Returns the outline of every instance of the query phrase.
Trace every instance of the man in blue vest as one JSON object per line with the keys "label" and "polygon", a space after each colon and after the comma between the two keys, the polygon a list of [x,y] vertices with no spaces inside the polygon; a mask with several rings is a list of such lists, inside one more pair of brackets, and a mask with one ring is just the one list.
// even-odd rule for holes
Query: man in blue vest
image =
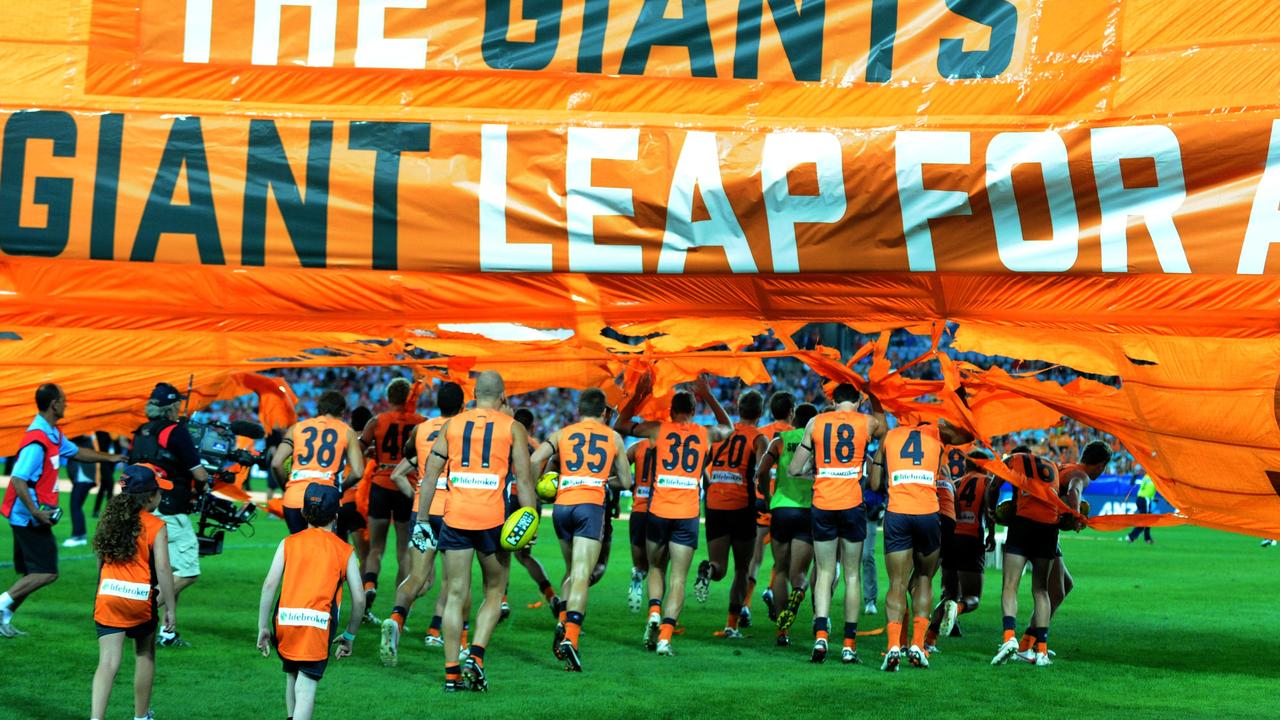
{"label": "man in blue vest", "polygon": [[57,479],[62,462],[69,459],[85,462],[122,462],[123,456],[103,453],[75,445],[56,427],[66,412],[66,396],[56,384],[43,384],[36,391],[37,414],[22,440],[9,484],[0,503],[0,513],[10,522],[14,543],[14,567],[22,577],[0,596],[0,637],[13,638],[26,634],[13,627],[11,621],[15,611],[31,593],[57,580],[57,546],[52,529],[59,516]]}

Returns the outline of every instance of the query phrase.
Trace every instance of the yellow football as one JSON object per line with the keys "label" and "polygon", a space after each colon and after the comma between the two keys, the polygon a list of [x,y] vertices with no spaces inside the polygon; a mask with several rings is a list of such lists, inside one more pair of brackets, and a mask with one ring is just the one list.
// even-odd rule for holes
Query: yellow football
{"label": "yellow football", "polygon": [[557,472],[553,471],[548,471],[539,478],[535,486],[535,491],[538,497],[544,502],[554,502],[558,494],[559,476]]}
{"label": "yellow football", "polygon": [[996,524],[1008,526],[1016,514],[1016,505],[1014,499],[1009,499],[999,504],[994,513]]}
{"label": "yellow football", "polygon": [[538,529],[540,517],[536,510],[530,507],[521,507],[508,517],[501,530],[501,537],[500,542],[503,548],[509,551],[519,550],[527,546],[535,537]]}

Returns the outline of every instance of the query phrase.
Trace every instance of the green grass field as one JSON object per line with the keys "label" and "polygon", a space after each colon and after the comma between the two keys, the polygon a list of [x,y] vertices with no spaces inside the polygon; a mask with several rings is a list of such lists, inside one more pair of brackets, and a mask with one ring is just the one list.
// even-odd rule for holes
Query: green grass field
{"label": "green grass field", "polygon": [[[1232,718],[1277,717],[1275,698],[1280,616],[1273,601],[1280,550],[1260,550],[1255,539],[1195,528],[1157,530],[1155,546],[1120,544],[1113,533],[1064,536],[1062,545],[1079,585],[1055,621],[1050,644],[1059,653],[1055,666],[1041,669],[1021,664],[988,666],[1000,633],[999,574],[989,570],[983,604],[976,614],[961,617],[965,638],[945,640],[929,671],[877,672],[882,636],[861,639],[862,666],[808,663],[809,613],[803,610],[792,648],[774,648],[772,627],[756,597],[756,624],[742,641],[712,637],[723,625],[728,583],[718,583],[705,607],[692,601],[681,619],[687,631],[676,639],[676,658],[658,658],[641,647],[642,615],[629,613],[624,601],[630,565],[626,547],[617,547],[608,575],[593,591],[582,640],[585,673],[568,675],[549,653],[552,622],[546,609],[526,609],[540,595],[522,567],[514,567],[510,596],[515,613],[497,630],[487,658],[490,693],[443,696],[441,652],[421,645],[435,592],[418,602],[397,668],[385,670],[378,661],[376,628],[363,627],[351,659],[331,663],[318,697],[317,718],[563,718],[1015,717]],[[258,590],[275,544],[284,534],[283,522],[261,518],[256,537],[229,537],[224,555],[203,560],[204,576],[182,599],[178,625],[194,648],[159,652],[154,708],[159,718],[283,718],[282,676],[277,659],[263,660],[254,648]],[[95,565],[89,550],[62,550],[60,581],[33,596],[14,619],[29,637],[0,641],[0,716],[7,718],[86,718],[97,650],[92,621]],[[113,695],[110,717],[130,718],[132,662],[126,658]],[[563,568],[548,524],[536,552],[555,578]],[[393,590],[393,568],[385,570],[376,612],[387,613]],[[0,533],[0,561],[12,559],[11,535]],[[884,613],[860,621],[863,630],[882,626]],[[1020,629],[1031,603],[1024,588]],[[6,564],[0,574],[6,585],[13,569]]]}

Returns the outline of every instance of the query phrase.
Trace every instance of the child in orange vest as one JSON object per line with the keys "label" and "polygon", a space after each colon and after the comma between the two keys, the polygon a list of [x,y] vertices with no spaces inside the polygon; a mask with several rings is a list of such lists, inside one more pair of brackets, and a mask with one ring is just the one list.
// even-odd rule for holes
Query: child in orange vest
{"label": "child in orange vest", "polygon": [[[278,547],[262,589],[257,647],[267,658],[273,643],[281,658],[286,678],[286,710],[290,720],[311,720],[317,686],[326,668],[331,644],[337,643],[336,658],[351,656],[353,641],[364,611],[360,572],[351,546],[332,531],[340,505],[340,494],[337,488],[327,484],[311,483],[306,487],[301,513],[308,525],[307,529],[287,537]],[[337,625],[344,579],[353,600],[346,631],[337,636]]]}
{"label": "child in orange vest", "polygon": [[152,716],[149,708],[155,668],[155,635],[158,623],[157,598],[164,607],[164,630],[172,632],[175,625],[173,577],[168,552],[166,524],[150,513],[159,505],[162,489],[172,489],[173,485],[159,468],[139,463],[125,468],[121,480],[122,492],[111,499],[98,526],[93,546],[99,558],[99,579],[94,611],[100,654],[92,689],[92,719],[104,718],[126,638],[134,640],[136,657],[134,692],[134,720],[148,720]]}

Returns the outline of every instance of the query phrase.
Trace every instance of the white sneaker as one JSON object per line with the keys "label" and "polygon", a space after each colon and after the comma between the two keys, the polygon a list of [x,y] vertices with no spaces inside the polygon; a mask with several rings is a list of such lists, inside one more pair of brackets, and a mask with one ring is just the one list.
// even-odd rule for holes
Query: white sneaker
{"label": "white sneaker", "polygon": [[865,604],[863,611],[863,615],[873,615],[877,614],[878,610],[876,603],[873,601]]}
{"label": "white sneaker", "polygon": [[469,658],[470,654],[469,645],[460,647],[458,660],[460,664],[465,662]]}
{"label": "white sneaker", "polygon": [[1002,643],[992,660],[990,665],[1002,665],[1006,663],[1018,653],[1018,641],[1011,639]]}
{"label": "white sneaker", "polygon": [[888,672],[898,672],[901,656],[901,652],[898,646],[893,646],[885,655],[882,663],[881,670]]}
{"label": "white sneaker", "polygon": [[723,633],[723,637],[727,639],[741,639],[744,637],[742,633],[739,629],[725,626]]}
{"label": "white sneaker", "polygon": [[642,609],[643,595],[643,582],[646,576],[636,568],[633,568],[631,574],[631,580],[628,592],[628,606],[631,612],[638,613]]}
{"label": "white sneaker", "polygon": [[1034,665],[1038,667],[1043,667],[1051,665],[1052,661],[1047,653],[1036,653],[1033,662]]}
{"label": "white sneaker", "polygon": [[655,650],[658,645],[658,636],[660,631],[661,617],[659,613],[654,612],[650,614],[644,632],[643,639],[646,649]]}
{"label": "white sneaker", "polygon": [[444,642],[441,636],[428,634],[424,638],[424,644],[428,647],[444,647]]}
{"label": "white sneaker", "polygon": [[931,655],[934,654],[939,653],[940,651],[936,644],[926,644],[924,647],[925,652]]}
{"label": "white sneaker", "polygon": [[820,664],[824,663],[828,652],[828,639],[816,638],[814,644],[811,656],[811,663]]}
{"label": "white sneaker", "polygon": [[703,604],[708,600],[711,580],[711,564],[709,560],[704,560],[698,565],[694,586],[694,594],[695,598],[699,604]]}
{"label": "white sneaker", "polygon": [[908,659],[913,666],[920,669],[928,669],[929,665],[927,653],[919,648],[918,646],[912,645],[907,652]]}
{"label": "white sneaker", "polygon": [[379,651],[379,656],[384,667],[396,667],[398,659],[397,654],[400,629],[397,623],[392,619],[385,619],[381,625],[381,635]]}
{"label": "white sneaker", "polygon": [[1018,659],[1028,663],[1035,663],[1036,655],[1035,649],[1027,648],[1029,649],[1017,652],[1015,656]]}
{"label": "white sneaker", "polygon": [[939,636],[945,637],[949,635],[955,624],[958,614],[958,603],[953,600],[947,600],[944,605],[944,615],[938,631]]}
{"label": "white sneaker", "polygon": [[67,548],[72,548],[84,546],[88,544],[87,538],[83,536],[72,536],[63,541],[62,547]]}
{"label": "white sneaker", "polygon": [[16,638],[25,636],[28,634],[18,629],[8,622],[0,623],[0,637],[7,638]]}
{"label": "white sneaker", "polygon": [[669,640],[659,640],[656,647],[656,654],[660,656],[673,656],[674,654]]}
{"label": "white sneaker", "polygon": [[845,646],[847,647],[842,647],[841,654],[841,662],[845,664],[860,664],[861,662],[855,649]]}

